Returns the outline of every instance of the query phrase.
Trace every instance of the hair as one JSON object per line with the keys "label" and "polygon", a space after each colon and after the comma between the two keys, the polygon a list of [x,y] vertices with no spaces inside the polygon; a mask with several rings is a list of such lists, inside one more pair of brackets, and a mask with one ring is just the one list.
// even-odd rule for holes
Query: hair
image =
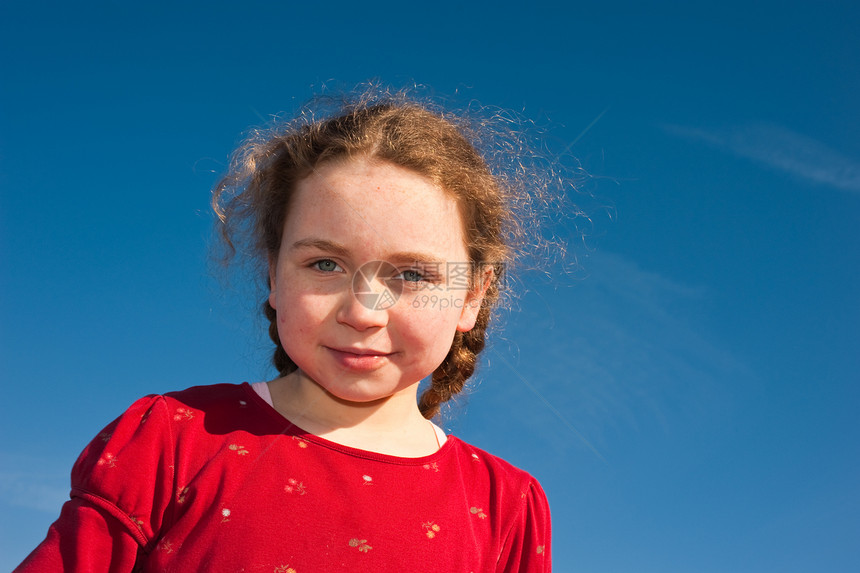
{"label": "hair", "polygon": [[[432,374],[431,381],[419,399],[419,409],[426,419],[438,415],[441,405],[462,391],[477,367],[478,356],[484,348],[492,312],[500,297],[503,276],[516,257],[517,246],[529,232],[522,223],[533,219],[522,214],[536,194],[523,191],[523,162],[514,166],[515,176],[494,169],[478,148],[487,123],[470,124],[464,116],[438,110],[401,92],[394,94],[373,89],[352,99],[323,99],[322,104],[334,107],[318,119],[313,107],[307,106],[290,122],[269,132],[256,132],[235,152],[228,172],[214,188],[212,201],[228,260],[235,254],[237,244],[248,244],[264,278],[268,280],[267,263],[277,257],[291,196],[298,183],[325,163],[359,157],[390,163],[425,177],[457,200],[464,222],[465,241],[475,280],[475,269],[493,268],[494,272],[472,330],[456,333],[447,356]],[[266,299],[262,306],[269,323],[269,335],[275,345],[273,364],[282,377],[298,368],[281,345],[277,327],[277,312]],[[537,241],[532,234],[529,243]]]}

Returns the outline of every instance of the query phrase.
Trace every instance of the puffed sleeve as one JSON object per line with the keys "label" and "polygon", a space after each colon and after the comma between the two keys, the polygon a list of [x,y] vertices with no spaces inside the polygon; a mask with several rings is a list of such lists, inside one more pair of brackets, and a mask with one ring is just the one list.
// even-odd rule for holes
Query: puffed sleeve
{"label": "puffed sleeve", "polygon": [[497,571],[507,573],[542,573],[551,571],[551,522],[548,502],[545,494],[537,481],[531,480],[527,490],[522,495],[522,507],[509,532],[498,565]]}
{"label": "puffed sleeve", "polygon": [[71,498],[63,507],[59,519],[49,527],[47,538],[17,567],[16,572],[56,571],[105,572],[115,573],[132,571],[139,551],[145,553],[152,549],[167,518],[173,495],[173,447],[170,422],[164,397],[150,396],[137,401],[121,416],[105,428],[84,450],[73,467]]}

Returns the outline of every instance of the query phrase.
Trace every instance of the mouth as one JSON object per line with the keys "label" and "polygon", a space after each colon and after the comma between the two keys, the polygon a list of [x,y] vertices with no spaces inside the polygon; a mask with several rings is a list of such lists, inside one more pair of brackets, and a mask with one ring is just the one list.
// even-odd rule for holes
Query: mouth
{"label": "mouth", "polygon": [[342,348],[330,347],[330,350],[345,354],[350,354],[358,356],[387,356],[393,353],[389,352],[366,348]]}
{"label": "mouth", "polygon": [[339,366],[347,370],[358,371],[367,371],[374,370],[385,364],[393,353],[374,349],[364,348],[342,348],[326,347]]}

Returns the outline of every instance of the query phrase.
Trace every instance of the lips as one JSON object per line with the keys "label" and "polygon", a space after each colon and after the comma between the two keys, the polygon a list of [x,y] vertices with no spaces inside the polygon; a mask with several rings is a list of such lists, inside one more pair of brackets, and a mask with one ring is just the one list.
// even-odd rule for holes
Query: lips
{"label": "lips", "polygon": [[386,356],[392,353],[389,352],[378,350],[362,348],[331,348],[331,349],[341,353],[352,354],[360,356]]}
{"label": "lips", "polygon": [[386,363],[391,353],[373,349],[359,348],[335,348],[327,347],[327,349],[339,366],[347,370],[358,371],[369,371],[377,369]]}

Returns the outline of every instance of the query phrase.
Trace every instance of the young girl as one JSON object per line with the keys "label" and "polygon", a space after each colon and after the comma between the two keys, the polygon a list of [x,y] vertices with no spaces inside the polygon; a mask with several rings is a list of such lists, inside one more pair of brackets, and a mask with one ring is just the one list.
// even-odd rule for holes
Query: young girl
{"label": "young girl", "polygon": [[[216,188],[213,203],[229,248],[248,239],[263,263],[269,291],[264,308],[280,377],[265,383],[204,386],[140,399],[90,443],[73,467],[71,496],[42,544],[21,564],[18,571],[254,571],[302,573],[335,571],[466,572],[550,570],[550,518],[546,496],[531,475],[444,432],[430,421],[473,373],[500,285],[501,272],[512,256],[505,239],[519,226],[513,216],[514,188],[506,177],[494,176],[458,121],[401,97],[348,104],[327,118],[299,119],[266,141],[248,143],[237,153],[229,173]],[[419,383],[429,375],[433,378],[419,398]]]}

